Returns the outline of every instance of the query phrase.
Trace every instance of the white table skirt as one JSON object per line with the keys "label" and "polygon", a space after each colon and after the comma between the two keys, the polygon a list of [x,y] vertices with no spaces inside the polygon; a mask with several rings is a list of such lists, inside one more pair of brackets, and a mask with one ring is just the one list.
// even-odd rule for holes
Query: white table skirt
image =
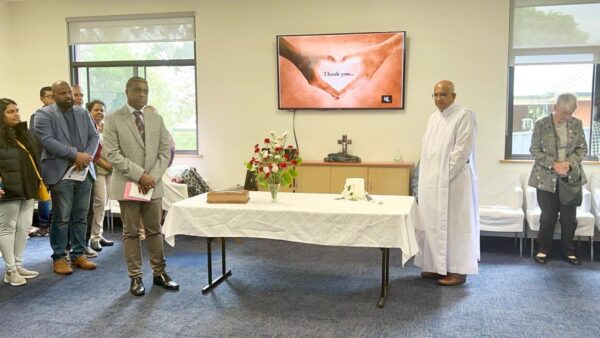
{"label": "white table skirt", "polygon": [[204,237],[246,237],[272,239],[322,245],[360,247],[400,248],[402,252],[402,265],[418,252],[414,229],[420,222],[417,206],[413,197],[403,196],[373,196],[374,202],[339,200],[340,195],[330,194],[279,193],[277,202],[272,202],[268,192],[250,192],[250,201],[246,204],[210,204],[206,202],[206,194],[201,195],[174,203],[169,210],[162,230],[166,240],[171,246],[175,246],[175,235],[184,235]]}

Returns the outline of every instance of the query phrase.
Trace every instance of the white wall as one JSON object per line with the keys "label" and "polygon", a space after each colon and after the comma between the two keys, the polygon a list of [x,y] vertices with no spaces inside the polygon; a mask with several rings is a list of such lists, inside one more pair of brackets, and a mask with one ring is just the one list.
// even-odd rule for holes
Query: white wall
{"label": "white wall", "polygon": [[7,80],[11,78],[10,73],[12,62],[10,57],[11,43],[10,32],[11,34],[10,25],[11,21],[10,12],[10,4],[6,2],[0,2],[0,73],[3,79],[0,83],[0,97],[10,97],[11,93],[11,86]]}
{"label": "white wall", "polygon": [[252,146],[260,141],[268,130],[284,131],[292,128],[292,113],[277,110],[275,35],[282,34],[407,30],[407,48],[406,109],[395,111],[341,111],[297,112],[296,129],[304,160],[321,160],[327,153],[340,151],[336,141],[344,133],[354,141],[349,149],[351,153],[362,157],[364,161],[391,161],[398,147],[405,161],[417,162],[419,154],[421,138],[428,117],[435,108],[431,96],[433,84],[442,78],[455,81],[458,102],[476,111],[479,119],[478,153],[480,172],[487,176],[505,170],[528,171],[531,165],[501,166],[498,160],[503,159],[506,109],[509,17],[509,0],[500,1],[456,0],[448,3],[432,0],[410,1],[386,0],[310,0],[290,2],[277,0],[167,1],[120,1],[108,0],[93,2],[56,0],[12,3],[10,9],[12,22],[10,30],[14,47],[10,67],[16,74],[10,93],[20,103],[22,111],[29,113],[39,106],[38,93],[40,87],[56,80],[69,78],[67,41],[65,17],[186,11],[194,11],[196,15],[199,157],[178,157],[175,161],[192,163],[218,187],[226,187],[243,182],[244,174],[243,162],[251,155]]}

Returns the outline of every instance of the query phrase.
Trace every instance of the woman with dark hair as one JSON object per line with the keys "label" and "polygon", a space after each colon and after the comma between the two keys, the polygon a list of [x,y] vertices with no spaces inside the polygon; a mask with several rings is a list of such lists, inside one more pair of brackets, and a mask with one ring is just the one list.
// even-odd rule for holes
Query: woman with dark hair
{"label": "woman with dark hair", "polygon": [[108,162],[107,155],[103,150],[102,144],[103,144],[102,132],[103,128],[103,122],[105,115],[105,105],[103,101],[99,100],[94,100],[87,103],[86,107],[100,135],[100,141],[97,152],[93,160],[96,171],[96,180],[94,184],[92,192],[90,210],[93,215],[88,221],[88,229],[90,229],[90,245],[93,250],[100,252],[103,246],[112,246],[115,242],[103,238],[103,224],[105,213],[105,208],[108,201],[108,194],[110,190],[110,186],[112,174],[112,164]]}
{"label": "woman with dark hair", "polygon": [[33,136],[27,127],[26,122],[21,122],[18,108],[16,102],[3,97],[0,101],[0,111],[2,115],[0,119],[0,176],[2,183],[0,190],[0,249],[6,268],[4,282],[14,286],[23,285],[27,283],[26,279],[38,276],[38,272],[28,270],[23,267],[23,254],[28,236],[28,228],[32,223],[34,204],[39,185],[39,163],[37,163],[37,147]]}

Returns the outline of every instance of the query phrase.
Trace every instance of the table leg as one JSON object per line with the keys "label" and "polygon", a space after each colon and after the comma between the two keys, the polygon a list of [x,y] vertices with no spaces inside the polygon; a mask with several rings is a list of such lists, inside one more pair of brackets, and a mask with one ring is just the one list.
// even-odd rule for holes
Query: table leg
{"label": "table leg", "polygon": [[383,308],[385,304],[385,298],[387,294],[387,290],[389,283],[389,248],[381,248],[382,255],[382,259],[381,292],[377,305],[379,308]]}
{"label": "table leg", "polygon": [[222,274],[213,281],[212,274],[212,251],[211,245],[214,238],[207,238],[207,255],[208,277],[208,284],[202,289],[202,293],[206,294],[216,287],[227,278],[232,275],[231,271],[226,271],[225,238],[222,238],[221,242],[222,250]]}

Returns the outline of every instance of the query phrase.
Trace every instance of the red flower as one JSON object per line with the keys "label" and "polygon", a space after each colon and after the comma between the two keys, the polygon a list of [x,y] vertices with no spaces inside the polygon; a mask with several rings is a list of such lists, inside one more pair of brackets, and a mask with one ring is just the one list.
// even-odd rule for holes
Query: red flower
{"label": "red flower", "polygon": [[297,165],[297,161],[295,160],[293,160],[291,161],[292,165]]}
{"label": "red flower", "polygon": [[285,153],[284,156],[286,160],[289,160],[290,158],[289,154]]}
{"label": "red flower", "polygon": [[254,150],[255,153],[258,153],[260,150],[257,146]]}
{"label": "red flower", "polygon": [[270,143],[270,139],[269,138],[265,138],[264,141],[265,144],[269,144]]}
{"label": "red flower", "polygon": [[266,178],[270,177],[270,172],[268,173],[267,174],[266,172],[265,177],[268,177]]}
{"label": "red flower", "polygon": [[289,150],[290,149],[293,149],[293,145],[288,145]]}
{"label": "red flower", "polygon": [[281,164],[280,162],[280,166],[282,169],[287,167],[287,163],[286,162],[282,162]]}

